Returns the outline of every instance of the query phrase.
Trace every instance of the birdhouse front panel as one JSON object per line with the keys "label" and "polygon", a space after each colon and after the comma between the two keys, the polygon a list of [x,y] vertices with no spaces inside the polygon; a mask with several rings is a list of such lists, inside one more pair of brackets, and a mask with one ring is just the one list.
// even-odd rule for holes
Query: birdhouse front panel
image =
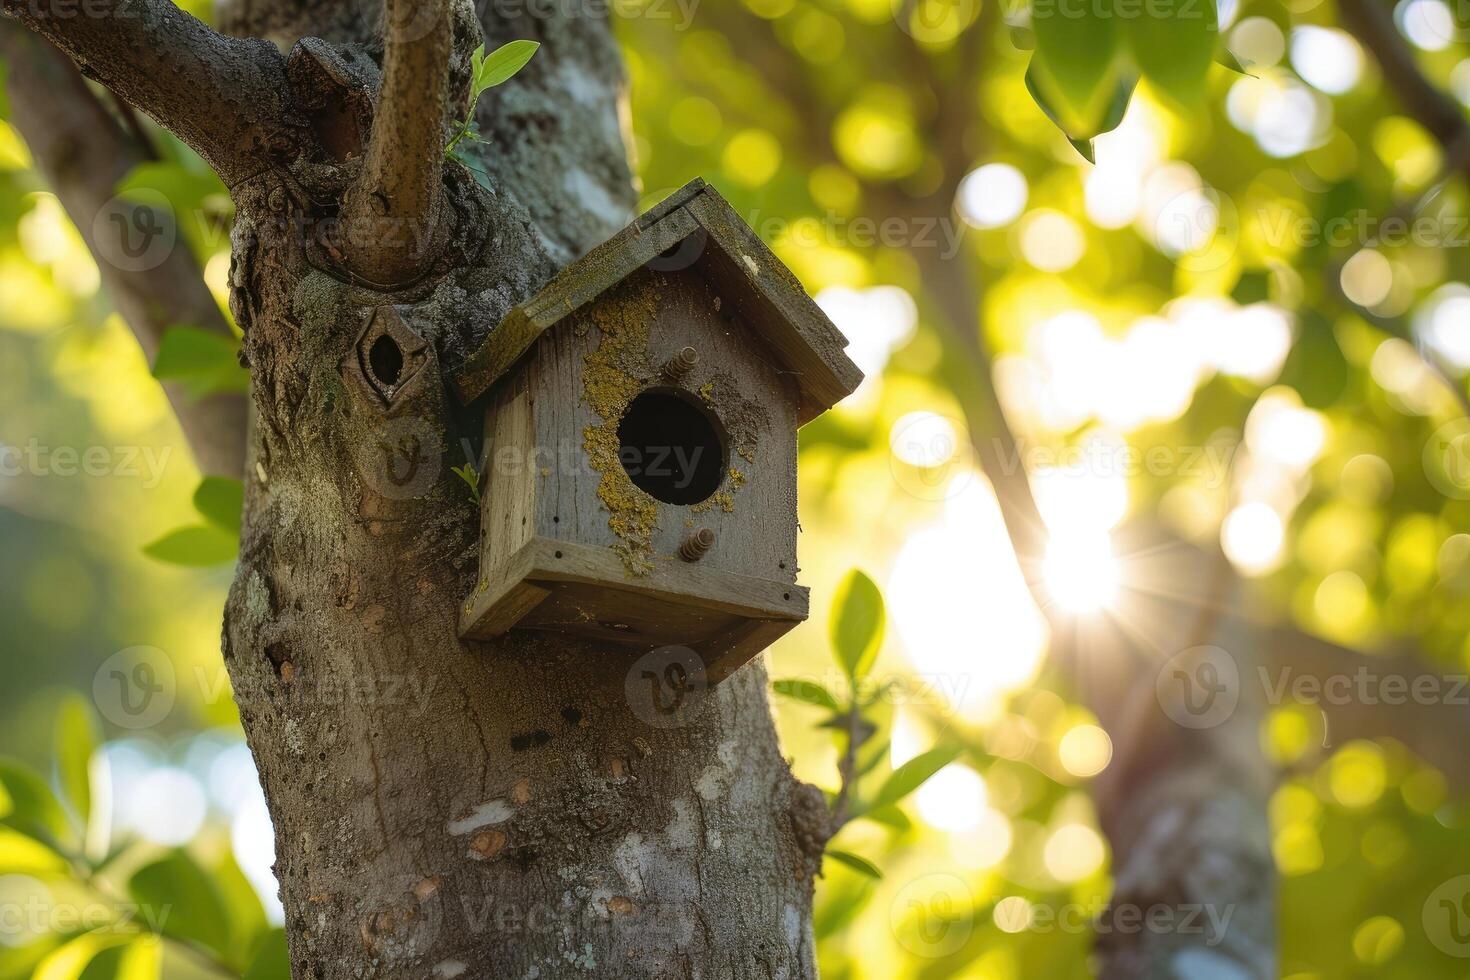
{"label": "birdhouse front panel", "polygon": [[538,398],[537,435],[542,445],[557,445],[563,458],[576,460],[575,471],[545,478],[538,508],[537,534],[603,546],[618,556],[629,576],[643,576],[660,566],[687,565],[794,583],[796,562],[796,395],[794,382],[780,374],[763,342],[722,309],[721,298],[704,278],[689,270],[664,273],[644,269],[562,327],[542,336],[533,371]]}
{"label": "birdhouse front panel", "polygon": [[797,585],[797,431],[836,391],[851,390],[861,378],[826,332],[831,327],[786,271],[712,191],[697,183],[559,276],[545,291],[510,315],[457,379],[464,399],[486,396],[480,581],[463,609],[462,632],[468,638],[490,638],[514,628],[557,630],[633,647],[686,646],[699,653],[714,683],[807,617],[807,592]]}

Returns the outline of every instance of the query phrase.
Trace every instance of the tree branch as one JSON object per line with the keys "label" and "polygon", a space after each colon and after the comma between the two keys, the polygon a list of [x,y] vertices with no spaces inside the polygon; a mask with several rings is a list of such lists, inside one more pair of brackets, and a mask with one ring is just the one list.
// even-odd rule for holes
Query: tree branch
{"label": "tree branch", "polygon": [[225,38],[167,0],[94,0],[82,5],[54,0],[3,0],[3,9],[66,52],[87,77],[95,78],[194,148],[230,187],[267,167],[272,156],[291,156],[296,141],[286,130],[288,91],[282,55],[267,41]]}
{"label": "tree branch", "polygon": [[[8,65],[7,83],[12,105],[12,122],[26,140],[40,170],[96,258],[104,287],[151,362],[166,328],[184,324],[228,336],[231,332],[191,252],[180,242],[156,263],[122,265],[108,258],[117,254],[100,245],[98,237],[115,227],[99,218],[113,205],[116,184],[147,157],[102,105],[68,59],[50,44],[10,22],[0,21],[0,51]],[[219,395],[197,401],[176,385],[164,386],[201,472],[237,478],[243,471],[247,418],[246,398],[241,395]],[[129,201],[129,216],[143,227],[160,229],[172,222],[172,216]]]}
{"label": "tree branch", "polygon": [[1340,0],[1339,9],[1342,24],[1373,54],[1386,80],[1407,112],[1439,141],[1445,153],[1446,165],[1470,176],[1470,127],[1459,104],[1451,97],[1431,83],[1419,69],[1414,53],[1394,23],[1391,4],[1380,0]]}
{"label": "tree branch", "polygon": [[413,281],[427,268],[445,219],[441,199],[448,75],[453,46],[448,0],[389,0],[385,10],[385,57],[383,81],[364,168],[343,199],[342,222],[349,267],[356,275],[373,284],[396,286]]}

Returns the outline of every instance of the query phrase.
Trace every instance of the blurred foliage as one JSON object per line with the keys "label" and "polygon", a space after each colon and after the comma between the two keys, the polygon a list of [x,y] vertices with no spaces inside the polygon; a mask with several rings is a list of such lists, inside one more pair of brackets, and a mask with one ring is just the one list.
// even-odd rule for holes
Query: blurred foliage
{"label": "blurred foliage", "polygon": [[[1328,1],[1235,0],[1202,20],[1101,18],[1092,4],[1078,23],[981,0],[729,0],[684,6],[651,1],[616,7],[630,71],[634,152],[647,206],[696,175],[709,176],[845,330],[870,380],[847,404],[802,431],[803,581],[834,604],[771,651],[783,736],[798,775],[838,797],[851,751],[852,814],[822,872],[815,923],[825,977],[1009,979],[1087,975],[1088,929],[1039,926],[1035,908],[1099,910],[1109,891],[1107,855],[1085,788],[1112,757],[1107,737],[1044,665],[1047,628],[1019,580],[990,492],[970,460],[964,420],[981,387],[963,340],[981,335],[996,353],[993,380],[1024,442],[1051,455],[1027,461],[1053,534],[1104,535],[1125,521],[1155,521],[1188,541],[1223,544],[1263,613],[1367,651],[1412,646],[1449,674],[1470,668],[1470,488],[1461,469],[1466,368],[1470,368],[1470,203],[1433,137],[1403,112]],[[51,916],[37,930],[0,923],[0,977],[285,976],[284,951],[268,882],[269,836],[218,658],[218,616],[230,572],[170,568],[229,560],[239,528],[235,488],[199,481],[154,376],[189,380],[201,394],[243,384],[232,350],[181,325],[150,366],[102,294],[96,266],[12,129],[0,119],[0,540],[0,621],[6,622],[0,740],[17,760],[0,763],[0,906],[82,910],[178,904],[179,915],[99,930]],[[1295,978],[1464,976],[1425,932],[1424,903],[1445,878],[1470,865],[1470,811],[1438,774],[1392,741],[1336,743],[1315,707],[1283,703],[1262,724],[1262,748],[1284,771],[1270,813],[1281,878],[1282,973]],[[152,131],[161,159],[133,172],[118,193],[168,202],[223,306],[231,206],[219,183],[176,141]],[[1430,82],[1470,101],[1466,36],[1441,0],[1408,0],[1397,20]],[[177,682],[173,709],[143,730],[92,714],[114,670],[139,668],[139,644],[158,651]],[[1134,453],[1131,466],[1066,465]],[[1106,575],[1101,564],[1078,584],[1085,599]]]}

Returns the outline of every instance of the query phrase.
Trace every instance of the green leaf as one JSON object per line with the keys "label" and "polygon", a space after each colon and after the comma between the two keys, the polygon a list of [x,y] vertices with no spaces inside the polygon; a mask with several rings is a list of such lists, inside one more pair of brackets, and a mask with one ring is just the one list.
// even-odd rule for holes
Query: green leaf
{"label": "green leaf", "polygon": [[1137,83],[1136,79],[1130,76],[1123,76],[1118,79],[1113,90],[1112,98],[1097,121],[1086,130],[1069,130],[1066,114],[1057,109],[1038,80],[1043,73],[1034,58],[1025,76],[1025,84],[1033,99],[1043,112],[1063,133],[1078,152],[1091,163],[1095,163],[1095,154],[1092,139],[1096,136],[1113,130],[1121,123],[1129,105]]}
{"label": "green leaf", "polygon": [[65,874],[70,871],[70,866],[66,859],[52,848],[16,830],[0,826],[0,875],[19,874],[42,876]]}
{"label": "green leaf", "polygon": [[274,929],[267,933],[259,944],[249,968],[243,976],[243,980],[290,980],[291,975],[287,944],[284,930]]}
{"label": "green leaf", "polygon": [[232,852],[227,849],[219,860],[204,867],[215,887],[227,912],[226,917],[230,927],[231,963],[243,968],[250,961],[248,955],[255,947],[267,930],[266,914],[258,894],[240,868]]}
{"label": "green leaf", "polygon": [[961,754],[958,747],[939,747],[919,755],[897,768],[885,782],[864,813],[896,803],[905,798],[947,765],[951,764]]}
{"label": "green leaf", "polygon": [[95,971],[91,966],[103,954],[109,950],[129,942],[131,938],[127,933],[99,930],[81,934],[71,939],[48,955],[36,967],[32,976],[33,980],[101,980],[112,980],[118,976],[114,968],[117,963],[104,960]]}
{"label": "green leaf", "polygon": [[451,472],[458,476],[468,487],[475,503],[480,503],[481,499],[479,485],[479,472],[473,463],[468,462],[462,466],[451,468]]}
{"label": "green leaf", "polygon": [[860,776],[867,775],[889,758],[891,753],[891,739],[885,739],[868,749],[860,756],[858,771]]}
{"label": "green leaf", "polygon": [[175,161],[148,161],[135,166],[115,188],[118,194],[151,203],[145,195],[138,195],[140,191],[156,192],[166,197],[177,214],[186,214],[206,210],[212,198],[223,204],[229,201],[228,191],[213,171],[190,169]]}
{"label": "green leaf", "polygon": [[82,972],[78,980],[159,980],[162,963],[162,945],[155,936],[143,936],[124,945],[107,948],[98,953]]}
{"label": "green leaf", "polygon": [[1247,269],[1241,273],[1231,293],[1232,300],[1242,306],[1267,301],[1270,297],[1271,276],[1269,271],[1264,269]]}
{"label": "green leaf", "polygon": [[860,819],[865,819],[897,831],[907,831],[912,829],[913,824],[909,817],[900,809],[892,804],[871,810],[862,814]]}
{"label": "green leaf", "polygon": [[1281,384],[1289,385],[1297,391],[1306,407],[1322,410],[1332,407],[1347,389],[1351,369],[1339,344],[1331,323],[1318,313],[1307,311],[1302,314],[1300,333],[1285,362],[1279,380]]}
{"label": "green leaf", "polygon": [[196,399],[219,393],[243,393],[249,390],[249,374],[238,361],[238,343],[233,337],[188,326],[174,326],[165,332],[151,373],[160,381],[180,381]]}
{"label": "green leaf", "polygon": [[860,873],[865,876],[878,880],[883,878],[882,872],[871,862],[860,856],[844,851],[828,848],[825,852],[825,856]]}
{"label": "green leaf", "polygon": [[31,941],[15,947],[0,942],[0,980],[33,980],[37,966],[62,944],[58,935],[48,933],[36,937]]}
{"label": "green leaf", "polygon": [[210,876],[183,851],[174,851],[170,855],[135,872],[128,882],[129,893],[145,914],[145,921],[161,922],[160,928],[164,935],[187,941],[197,942],[223,956],[227,951],[230,935],[228,912]]}
{"label": "green leaf", "polygon": [[840,934],[849,927],[871,898],[875,887],[874,880],[865,876],[856,876],[829,882],[818,893],[818,905],[813,914],[813,932],[820,939]]}
{"label": "green leaf", "polygon": [[831,641],[837,661],[851,679],[860,680],[867,674],[877,656],[882,643],[885,624],[885,609],[882,595],[876,584],[865,573],[855,569],[847,577],[838,591],[831,624]]}
{"label": "green leaf", "polygon": [[79,837],[74,831],[64,809],[42,777],[18,761],[0,758],[0,782],[11,805],[2,820],[6,825],[47,844],[55,844],[67,849],[74,849],[79,843]]}
{"label": "green leaf", "polygon": [[238,536],[240,530],[244,496],[244,486],[242,481],[228,478],[210,476],[203,479],[196,490],[193,499],[196,510],[214,526]]}
{"label": "green leaf", "polygon": [[1197,106],[1203,95],[1204,83],[1219,37],[1215,0],[1146,0],[1126,22],[1134,60],[1145,78],[1165,95],[1186,106]]}
{"label": "green leaf", "polygon": [[143,549],[144,553],[160,562],[187,567],[199,568],[226,565],[235,561],[239,548],[239,537],[214,526],[198,526],[178,529],[151,543]]}
{"label": "green leaf", "polygon": [[1237,56],[1222,42],[1217,48],[1214,57],[1214,62],[1236,73],[1254,77],[1253,73],[1238,60]]}
{"label": "green leaf", "polygon": [[809,705],[826,708],[835,711],[841,711],[840,706],[835,697],[823,686],[815,682],[799,679],[784,679],[773,682],[773,690],[784,697]]}
{"label": "green leaf", "polygon": [[1118,17],[1099,2],[1075,3],[1064,0],[1032,0],[1032,25],[1036,46],[1028,73],[1028,83],[1043,92],[1061,128],[1071,136],[1081,138],[1094,136],[1108,110],[1119,75],[1119,38]]}
{"label": "green leaf", "polygon": [[530,60],[540,47],[540,43],[528,40],[516,40],[503,45],[483,59],[478,69],[473,93],[475,99],[486,90],[504,83],[520,71]]}
{"label": "green leaf", "polygon": [[54,749],[58,781],[63,797],[71,806],[83,835],[91,817],[92,804],[91,761],[98,749],[101,739],[98,722],[87,701],[73,693],[63,700],[55,722]]}

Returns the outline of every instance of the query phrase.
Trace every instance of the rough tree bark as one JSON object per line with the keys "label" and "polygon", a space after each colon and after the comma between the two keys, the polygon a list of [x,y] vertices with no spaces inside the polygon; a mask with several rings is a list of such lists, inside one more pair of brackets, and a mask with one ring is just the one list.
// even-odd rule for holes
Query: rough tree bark
{"label": "rough tree bark", "polygon": [[[237,205],[230,306],[244,331],[257,419],[249,448],[242,554],[225,616],[224,654],[276,827],[277,862],[295,977],[813,977],[812,876],[826,825],[820,794],[795,782],[780,753],[758,664],[671,716],[624,652],[543,634],[470,645],[457,639],[457,608],[475,586],[477,509],[452,467],[478,451],[479,419],[447,397],[444,379],[513,305],[631,216],[633,198],[620,124],[621,66],[606,23],[585,13],[500,16],[489,3],[389,4],[405,17],[387,28],[406,63],[445,65],[449,114],[463,109],[472,49],[526,36],[544,44],[530,67],[480,108],[488,192],[463,168],[423,154],[382,167],[382,118],[402,120],[416,89],[438,79],[382,77],[381,8],[371,3],[252,0],[223,5],[222,26],[275,43],[219,36],[162,0],[92,4],[104,17],[51,16],[43,4],[6,0],[4,9],[63,48],[88,73],[183,137],[223,175]],[[440,212],[406,216],[381,209],[365,238],[359,195],[386,171],[397,188],[432,186]],[[385,361],[357,349],[375,310],[392,306],[411,333]],[[446,36],[453,47],[418,59],[410,46]]]}

